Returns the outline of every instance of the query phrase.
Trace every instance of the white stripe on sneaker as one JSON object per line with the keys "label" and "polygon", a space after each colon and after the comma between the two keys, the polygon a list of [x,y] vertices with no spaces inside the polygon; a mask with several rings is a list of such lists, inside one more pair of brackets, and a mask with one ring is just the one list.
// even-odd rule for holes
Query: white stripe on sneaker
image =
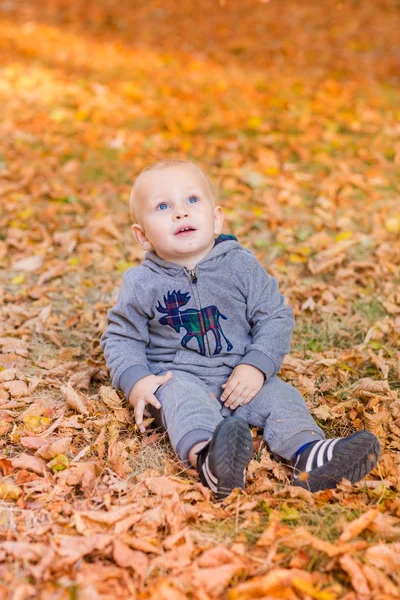
{"label": "white stripe on sneaker", "polygon": [[325,440],[323,444],[319,449],[317,457],[317,468],[321,467],[326,462],[325,458],[325,454],[327,451],[329,447],[332,442],[332,440]]}
{"label": "white stripe on sneaker", "polygon": [[324,440],[320,440],[322,441],[317,442],[311,451],[306,464],[305,471],[308,472],[312,470],[313,468],[313,463],[314,457],[321,446],[322,445],[324,444]]}
{"label": "white stripe on sneaker", "polygon": [[338,439],[334,439],[328,449],[327,456],[328,461],[332,459],[333,453],[333,449],[337,442],[344,438],[336,438]]}
{"label": "white stripe on sneaker", "polygon": [[208,454],[203,464],[202,469],[203,473],[208,485],[213,492],[217,492],[218,490],[217,486],[218,484],[218,480],[212,473],[209,467],[208,461],[209,457]]}

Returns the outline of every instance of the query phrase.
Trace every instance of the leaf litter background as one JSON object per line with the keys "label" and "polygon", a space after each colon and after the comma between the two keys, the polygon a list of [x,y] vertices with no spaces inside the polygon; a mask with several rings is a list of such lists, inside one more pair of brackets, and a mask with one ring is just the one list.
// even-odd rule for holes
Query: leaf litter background
{"label": "leaf litter background", "polygon": [[[18,2],[1,4],[0,241],[0,445],[0,598],[19,600],[31,598],[153,598],[157,600],[278,598],[327,600],[400,598],[400,548],[399,453],[400,447],[399,352],[400,176],[399,7],[395,0],[305,3],[269,1],[135,2],[121,8],[109,0]],[[377,434],[383,446],[383,458],[366,481],[313,495],[289,485],[288,470],[274,462],[254,430],[257,452],[249,468],[247,494],[234,492],[225,502],[214,503],[193,472],[181,468],[161,431],[138,434],[123,399],[112,390],[99,345],[108,309],[114,302],[123,270],[139,263],[143,255],[130,238],[127,202],[133,176],[144,166],[157,159],[176,156],[196,160],[219,186],[227,226],[278,279],[298,317],[291,354],[285,361],[280,375],[300,388],[314,416],[330,436],[345,435],[364,427]]]}

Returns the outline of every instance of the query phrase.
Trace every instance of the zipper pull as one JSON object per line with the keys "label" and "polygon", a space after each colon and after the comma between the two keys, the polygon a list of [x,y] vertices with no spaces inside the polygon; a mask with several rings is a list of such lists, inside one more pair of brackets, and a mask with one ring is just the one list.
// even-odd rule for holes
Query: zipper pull
{"label": "zipper pull", "polygon": [[191,269],[193,270],[189,270],[189,273],[191,278],[191,282],[193,283],[197,283],[197,276],[195,270],[196,269]]}

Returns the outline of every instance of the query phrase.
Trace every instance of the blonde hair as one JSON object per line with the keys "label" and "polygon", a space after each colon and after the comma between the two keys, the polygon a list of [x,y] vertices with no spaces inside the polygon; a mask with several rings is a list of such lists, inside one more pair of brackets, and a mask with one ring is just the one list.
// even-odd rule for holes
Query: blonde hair
{"label": "blonde hair", "polygon": [[142,169],[136,178],[132,188],[129,200],[130,209],[132,217],[134,222],[138,222],[137,217],[135,213],[134,206],[135,193],[138,182],[141,176],[148,171],[157,170],[179,165],[191,165],[198,169],[205,178],[209,185],[214,199],[215,201],[215,190],[213,185],[211,181],[207,175],[196,165],[190,161],[186,160],[174,159],[166,159],[152,164]]}

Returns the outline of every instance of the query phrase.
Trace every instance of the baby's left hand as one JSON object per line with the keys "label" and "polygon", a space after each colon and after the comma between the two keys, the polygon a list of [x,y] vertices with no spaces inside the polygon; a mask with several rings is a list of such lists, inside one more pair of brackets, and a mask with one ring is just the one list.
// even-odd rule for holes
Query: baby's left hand
{"label": "baby's left hand", "polygon": [[253,399],[263,386],[265,379],[264,373],[254,366],[245,364],[238,364],[233,370],[226,383],[222,385],[224,389],[220,399],[224,402],[225,406],[234,410],[239,406],[247,404]]}

